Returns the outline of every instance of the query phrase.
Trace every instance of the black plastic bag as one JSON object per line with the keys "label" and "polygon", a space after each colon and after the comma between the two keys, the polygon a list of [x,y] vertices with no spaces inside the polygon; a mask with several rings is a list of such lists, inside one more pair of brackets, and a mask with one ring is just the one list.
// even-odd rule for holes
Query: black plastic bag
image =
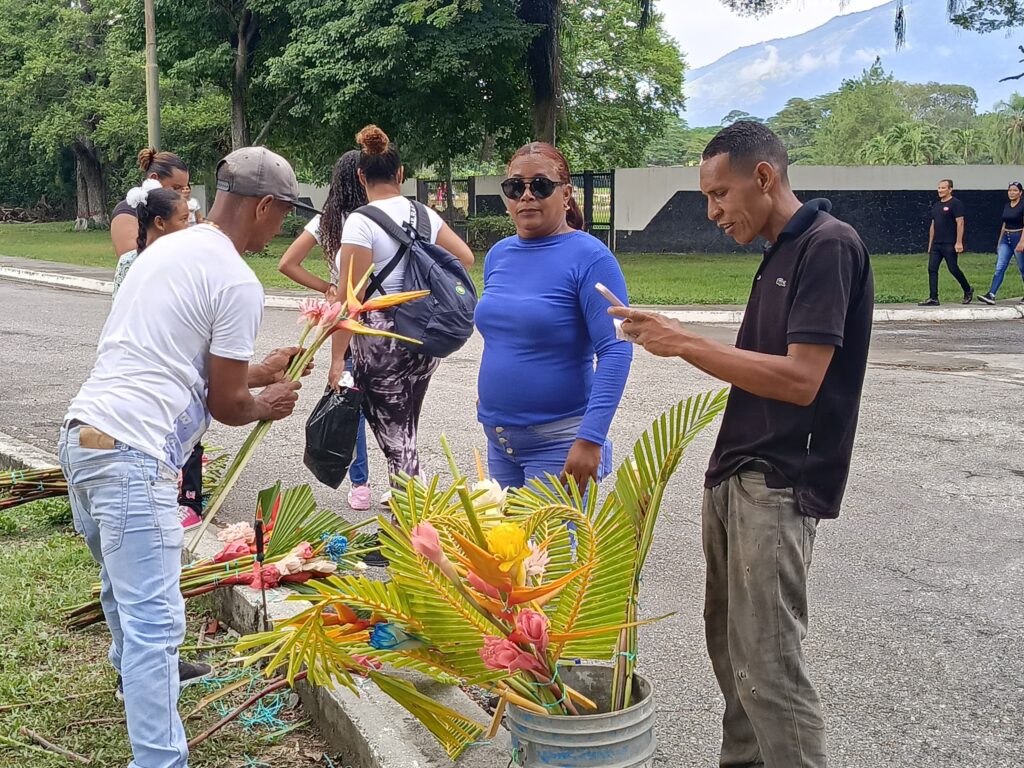
{"label": "black plastic bag", "polygon": [[359,389],[344,388],[336,392],[328,386],[324,394],[308,418],[306,426],[306,443],[303,460],[305,465],[320,482],[337,490],[345,477],[353,457],[358,431],[363,393]]}

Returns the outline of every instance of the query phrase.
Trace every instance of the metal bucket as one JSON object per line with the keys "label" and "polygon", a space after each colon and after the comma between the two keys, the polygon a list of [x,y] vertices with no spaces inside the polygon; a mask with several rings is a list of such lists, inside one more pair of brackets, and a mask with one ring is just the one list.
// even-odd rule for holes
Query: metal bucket
{"label": "metal bucket", "polygon": [[565,683],[597,703],[599,707],[597,714],[574,716],[555,716],[539,714],[510,705],[507,711],[507,724],[511,733],[515,761],[523,768],[653,768],[656,740],[653,729],[655,711],[652,685],[639,675],[634,675],[633,706],[620,712],[608,712],[613,671],[610,667],[587,665],[560,667],[560,674]]}

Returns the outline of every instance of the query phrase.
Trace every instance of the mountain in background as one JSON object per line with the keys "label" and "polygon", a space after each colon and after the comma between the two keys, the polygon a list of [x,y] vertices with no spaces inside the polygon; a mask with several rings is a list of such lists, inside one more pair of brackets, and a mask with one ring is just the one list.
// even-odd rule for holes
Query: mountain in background
{"label": "mountain in background", "polygon": [[687,73],[685,121],[692,127],[716,125],[732,110],[741,110],[764,119],[778,112],[791,97],[809,98],[836,90],[845,78],[856,78],[880,56],[883,68],[900,80],[915,83],[935,82],[973,86],[979,96],[978,111],[988,111],[1016,90],[1024,92],[1024,81],[998,82],[1000,78],[1024,71],[1017,45],[1024,42],[1024,34],[966,32],[946,21],[947,0],[906,0],[907,43],[899,52],[895,51],[893,26],[896,0],[877,8],[838,17],[807,33],[737,49],[711,64]]}

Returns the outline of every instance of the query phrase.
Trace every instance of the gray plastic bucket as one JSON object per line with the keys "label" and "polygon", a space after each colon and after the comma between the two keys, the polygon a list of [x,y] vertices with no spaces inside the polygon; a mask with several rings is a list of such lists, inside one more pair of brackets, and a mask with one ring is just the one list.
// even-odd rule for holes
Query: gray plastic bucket
{"label": "gray plastic bucket", "polygon": [[578,716],[555,716],[539,714],[510,705],[507,711],[507,724],[510,730],[515,757],[522,768],[652,768],[657,744],[653,729],[655,711],[652,685],[639,675],[634,675],[633,706],[620,712],[608,712],[613,670],[609,667],[590,665],[560,667],[560,674],[565,683],[597,703],[598,713]]}

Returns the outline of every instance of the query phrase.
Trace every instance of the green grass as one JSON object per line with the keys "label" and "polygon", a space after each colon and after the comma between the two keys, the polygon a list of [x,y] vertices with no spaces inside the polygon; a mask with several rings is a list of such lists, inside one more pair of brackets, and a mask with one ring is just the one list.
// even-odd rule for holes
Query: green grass
{"label": "green grass", "polygon": [[[619,258],[633,303],[669,305],[702,304],[745,304],[759,259],[757,255],[718,254],[620,254]],[[0,254],[113,269],[116,263],[110,245],[108,233],[100,231],[74,233],[68,223],[32,225],[0,225]],[[922,254],[875,254],[873,258],[877,303],[917,302],[927,296],[926,257]],[[277,238],[268,246],[267,255],[249,256],[247,260],[267,289],[292,289],[298,287],[277,271],[277,261],[291,240],[286,238]],[[964,254],[960,265],[976,289],[986,290],[992,275],[995,258],[992,254]],[[956,303],[961,297],[959,288],[943,267],[940,277],[940,297],[943,302]],[[307,260],[307,266],[322,277],[327,275],[326,261],[318,256]],[[1021,288],[1011,272],[1004,288],[1004,298]],[[483,258],[480,254],[472,271],[474,279],[481,285]]]}
{"label": "green grass", "polygon": [[[4,622],[3,641],[0,645],[0,736],[24,742],[18,728],[25,726],[66,748],[91,757],[93,766],[125,766],[130,761],[130,750],[123,721],[123,706],[114,699],[115,674],[106,659],[109,635],[104,624],[76,633],[64,629],[61,612],[67,607],[85,602],[99,571],[79,537],[58,521],[68,518],[66,498],[26,505],[8,512],[19,521],[14,535],[0,533],[0,616]],[[316,733],[306,725],[272,743],[246,731],[235,722],[197,748],[189,761],[192,768],[232,768],[246,764],[246,754],[280,768],[314,765],[303,753],[322,753],[324,749]],[[71,764],[62,758],[0,743],[0,767],[64,768]],[[212,725],[220,716],[211,707],[185,723],[190,737]],[[187,645],[195,644],[204,605],[190,600]],[[194,685],[182,696],[181,712],[190,712],[206,693]],[[282,720],[295,722],[303,717],[301,710],[282,713]],[[34,701],[34,706],[3,711],[5,705]],[[225,654],[208,658],[223,672]],[[245,699],[239,692],[227,700],[233,708]],[[106,723],[87,722],[102,718],[114,720]],[[77,699],[68,698],[81,694],[91,694]]]}

